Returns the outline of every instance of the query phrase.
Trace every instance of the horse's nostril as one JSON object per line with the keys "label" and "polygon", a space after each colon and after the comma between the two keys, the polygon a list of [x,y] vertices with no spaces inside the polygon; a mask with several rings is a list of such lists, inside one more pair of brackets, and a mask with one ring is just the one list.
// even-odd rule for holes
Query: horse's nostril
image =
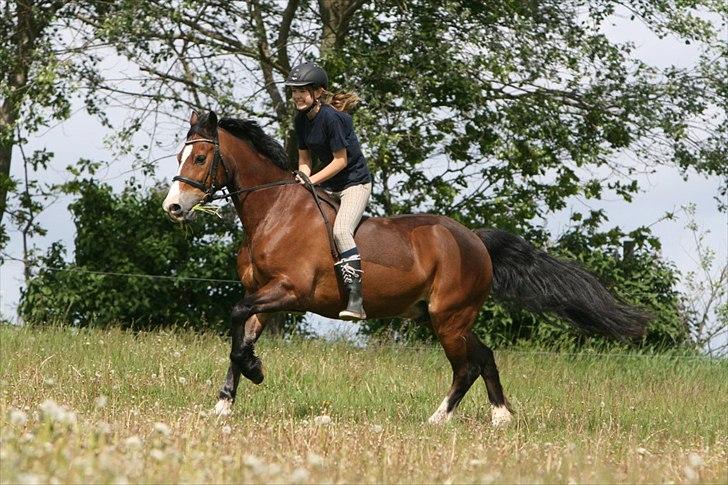
{"label": "horse's nostril", "polygon": [[170,204],[168,207],[168,212],[172,215],[177,216],[181,215],[182,211],[181,205],[177,204]]}

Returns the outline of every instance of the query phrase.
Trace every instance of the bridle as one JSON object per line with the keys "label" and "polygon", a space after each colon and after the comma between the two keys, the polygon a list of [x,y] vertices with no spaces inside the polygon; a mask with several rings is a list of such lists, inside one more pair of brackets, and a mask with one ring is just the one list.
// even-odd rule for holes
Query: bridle
{"label": "bridle", "polygon": [[[199,139],[189,140],[184,143],[184,147],[190,145],[197,143],[210,143],[214,145],[214,153],[212,162],[204,179],[200,181],[179,175],[173,176],[172,181],[179,181],[187,184],[205,193],[202,203],[208,203],[215,200],[226,199],[242,193],[255,191],[275,186],[299,183],[294,179],[286,179],[237,190],[225,193],[224,188],[229,185],[230,173],[221,156],[219,142],[215,140],[203,138],[197,138]],[[221,185],[215,185],[215,174],[219,164],[224,168],[226,182]],[[215,193],[222,190],[224,193],[217,195]]]}
{"label": "bridle", "polygon": [[[217,198],[222,198],[214,195],[217,191],[222,190],[227,184],[230,177],[229,172],[221,157],[218,141],[204,138],[197,138],[199,139],[189,140],[184,143],[184,147],[198,143],[210,143],[214,145],[214,154],[212,162],[205,177],[202,181],[195,180],[185,176],[177,175],[172,178],[173,181],[179,181],[187,184],[205,193],[204,202],[208,202]],[[225,178],[226,182],[218,187],[215,183],[215,176],[218,165],[222,165],[225,172]],[[210,181],[208,186],[208,180]]]}

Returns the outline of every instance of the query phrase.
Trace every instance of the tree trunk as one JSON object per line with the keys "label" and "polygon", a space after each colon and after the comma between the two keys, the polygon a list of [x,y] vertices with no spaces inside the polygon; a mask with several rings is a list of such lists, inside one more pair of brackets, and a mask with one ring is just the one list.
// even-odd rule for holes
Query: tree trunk
{"label": "tree trunk", "polygon": [[364,2],[364,0],[319,0],[319,8],[322,21],[322,39],[320,49],[322,58],[339,49],[344,45],[344,41],[348,28],[350,22],[356,12]]}
{"label": "tree trunk", "polygon": [[23,0],[18,0],[15,5],[17,22],[12,32],[1,32],[2,37],[9,40],[14,51],[14,55],[4,60],[1,66],[5,72],[1,73],[8,88],[8,93],[0,106],[0,224],[6,211],[8,191],[10,187],[10,171],[13,148],[16,142],[15,130],[21,108],[25,98],[25,94],[28,82],[28,73],[33,60],[34,46],[40,34],[47,25],[52,15],[47,12],[42,16],[34,16],[34,8],[56,9],[60,6],[46,5],[35,5],[33,1]]}

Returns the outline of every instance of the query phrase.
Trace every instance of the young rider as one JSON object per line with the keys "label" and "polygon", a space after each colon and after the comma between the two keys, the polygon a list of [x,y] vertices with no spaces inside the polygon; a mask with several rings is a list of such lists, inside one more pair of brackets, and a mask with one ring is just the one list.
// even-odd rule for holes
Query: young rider
{"label": "young rider", "polygon": [[[328,93],[328,74],[313,62],[304,62],[291,70],[285,84],[292,89],[292,99],[298,111],[295,120],[295,130],[297,138],[299,158],[299,170],[310,178],[311,183],[320,185],[340,199],[340,207],[335,219],[333,232],[340,259],[334,266],[349,292],[347,308],[339,313],[341,319],[366,319],[362,303],[361,287],[362,279],[361,260],[353,235],[371,195],[371,176],[361,150],[359,141],[354,131],[352,117],[346,112],[359,102],[355,93]],[[321,161],[321,168],[312,175],[312,153]]]}

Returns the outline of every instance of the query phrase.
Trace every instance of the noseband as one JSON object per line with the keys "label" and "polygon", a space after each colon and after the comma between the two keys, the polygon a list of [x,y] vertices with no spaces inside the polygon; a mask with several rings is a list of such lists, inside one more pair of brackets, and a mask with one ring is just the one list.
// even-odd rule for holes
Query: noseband
{"label": "noseband", "polygon": [[[205,177],[201,182],[190,178],[179,175],[174,176],[171,180],[183,182],[205,193],[204,202],[226,197],[228,195],[219,196],[215,197],[214,194],[218,191],[224,188],[230,178],[229,172],[220,154],[219,143],[215,140],[201,138],[199,139],[189,140],[184,143],[184,147],[190,145],[197,143],[209,143],[213,144],[215,149],[213,159],[209,169]],[[215,174],[219,164],[224,168],[226,182],[222,185],[215,185]],[[208,186],[208,180],[210,181]]]}

